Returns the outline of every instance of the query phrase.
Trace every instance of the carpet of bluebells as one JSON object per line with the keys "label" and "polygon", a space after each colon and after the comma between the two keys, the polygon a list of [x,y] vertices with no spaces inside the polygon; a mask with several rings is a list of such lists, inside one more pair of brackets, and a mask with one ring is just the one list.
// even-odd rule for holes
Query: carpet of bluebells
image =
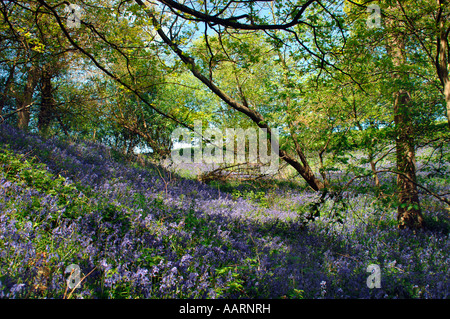
{"label": "carpet of bluebells", "polygon": [[[275,188],[269,191],[250,191],[237,187],[229,191],[191,179],[183,178],[159,166],[125,158],[113,150],[98,144],[53,138],[49,139],[20,131],[3,123],[0,130],[0,297],[5,298],[449,298],[450,287],[449,272],[450,259],[449,208],[425,193],[421,193],[422,207],[429,228],[417,232],[396,229],[395,209],[364,190],[349,189],[345,194],[348,204],[340,208],[339,219],[337,223],[332,200],[320,207],[321,213],[314,221],[306,222],[304,216],[319,196],[303,188]],[[369,264],[378,264],[381,270],[381,288],[370,289],[367,284]],[[72,264],[78,265],[81,271],[80,286],[68,290],[66,267]],[[429,177],[427,183],[442,193],[450,192],[449,179]],[[393,183],[392,177],[381,175],[382,183]]]}

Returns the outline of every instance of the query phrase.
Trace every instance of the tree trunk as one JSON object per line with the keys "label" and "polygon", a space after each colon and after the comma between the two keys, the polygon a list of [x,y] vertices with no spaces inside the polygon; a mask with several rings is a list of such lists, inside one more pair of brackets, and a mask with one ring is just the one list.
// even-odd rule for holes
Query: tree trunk
{"label": "tree trunk", "polygon": [[319,171],[322,177],[325,188],[329,186],[329,182],[327,177],[326,175],[323,158],[323,155],[325,151],[325,148],[321,150],[318,155],[319,157]]}
{"label": "tree trunk", "polygon": [[9,72],[9,74],[7,80],[6,80],[3,92],[1,93],[2,97],[0,99],[0,115],[4,114],[3,113],[3,109],[5,105],[5,101],[6,101],[9,95],[11,88],[13,80],[16,64],[14,63],[11,68]]}
{"label": "tree trunk", "polygon": [[29,124],[31,111],[30,113],[30,107],[29,107],[32,103],[33,94],[36,86],[38,77],[38,70],[37,66],[33,65],[29,69],[27,79],[19,105],[18,120],[18,127],[22,129],[27,130]]}
{"label": "tree trunk", "polygon": [[[369,146],[368,147],[368,157],[371,167],[372,173],[373,171],[373,176],[376,188],[380,186],[380,184],[376,168],[376,162],[374,161],[374,157],[373,150],[375,143],[374,139],[372,139]],[[353,105],[354,109],[353,108],[354,111],[355,121],[358,128],[361,133],[363,132],[363,128],[360,122],[357,117],[356,106],[355,102]]]}
{"label": "tree trunk", "polygon": [[399,191],[398,198],[399,204],[397,214],[399,228],[419,228],[423,227],[423,218],[421,212],[418,193],[416,185],[415,164],[416,166],[413,131],[413,126],[410,119],[410,113],[411,101],[409,93],[405,90],[401,90],[396,93],[394,105],[394,119],[396,131],[396,142],[397,170],[399,173],[397,176],[397,184]]}
{"label": "tree trunk", "polygon": [[[450,130],[450,90],[449,67],[449,44],[448,39],[450,28],[447,31],[444,19],[443,19],[442,15],[439,15],[440,19],[438,22],[439,24],[439,33],[437,46],[436,65],[437,72],[442,85],[445,99],[446,103],[446,112],[448,124]],[[449,5],[445,3],[448,1],[438,1],[438,4],[443,5]]]}
{"label": "tree trunk", "polygon": [[[403,73],[401,69],[407,61],[404,54],[405,44],[404,34],[395,28],[395,21],[388,19],[387,24],[392,30],[388,40],[388,51],[396,70],[393,81],[399,83],[399,88],[394,95],[394,125],[395,123],[397,170],[398,204],[397,213],[398,227],[402,229],[407,227],[412,229],[421,228],[424,226],[416,183],[415,164],[414,129],[411,117],[411,98],[408,90],[404,88],[404,83],[408,83],[407,74]],[[391,8],[395,14],[396,8]]]}
{"label": "tree trunk", "polygon": [[374,160],[373,161],[373,157],[370,153],[369,157],[370,161],[371,169],[372,170],[374,179],[375,185],[377,188],[380,187],[380,183],[379,178],[377,173],[376,164]]}
{"label": "tree trunk", "polygon": [[450,82],[447,78],[447,81],[445,85],[444,86],[444,91],[446,104],[446,108],[448,123],[449,131],[450,129]]}
{"label": "tree trunk", "polygon": [[53,87],[51,81],[52,77],[52,73],[48,70],[48,66],[44,66],[42,71],[41,80],[41,102],[40,109],[38,117],[38,126],[39,132],[45,136],[48,134],[48,129],[51,121],[54,116],[55,109],[53,95]]}

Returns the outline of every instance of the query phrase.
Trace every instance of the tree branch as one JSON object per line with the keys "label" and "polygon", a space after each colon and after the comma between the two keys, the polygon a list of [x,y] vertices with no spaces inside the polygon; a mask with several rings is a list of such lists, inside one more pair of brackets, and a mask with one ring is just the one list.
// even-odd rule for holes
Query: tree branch
{"label": "tree branch", "polygon": [[[300,23],[300,19],[305,10],[313,3],[318,1],[316,0],[310,0],[303,4],[300,9],[292,19],[290,22],[283,24],[247,24],[238,22],[238,20],[248,15],[242,15],[237,17],[221,18],[218,16],[223,13],[230,3],[226,5],[224,9],[220,10],[218,14],[214,15],[207,14],[189,7],[176,1],[170,0],[157,0],[161,3],[174,10],[171,11],[177,15],[181,15],[173,11],[177,10],[183,13],[196,18],[200,21],[204,21],[215,25],[219,25],[236,29],[245,30],[268,30],[287,29]],[[135,0],[139,5],[144,6],[143,2],[140,0]],[[297,5],[294,9],[298,9]],[[183,18],[187,18],[184,15]]]}
{"label": "tree branch", "polygon": [[8,118],[15,114],[24,110],[31,107],[31,106],[35,104],[35,101],[33,101],[33,102],[23,107],[5,115],[5,116],[0,115],[0,124],[4,124],[2,123]]}

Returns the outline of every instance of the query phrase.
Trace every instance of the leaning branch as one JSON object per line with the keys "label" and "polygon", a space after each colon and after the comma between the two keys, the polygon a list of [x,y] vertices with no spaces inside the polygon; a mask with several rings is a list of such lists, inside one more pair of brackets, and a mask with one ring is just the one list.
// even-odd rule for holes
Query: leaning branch
{"label": "leaning branch", "polygon": [[[235,29],[246,30],[274,30],[287,29],[300,23],[301,23],[300,19],[304,12],[312,3],[317,2],[317,0],[309,0],[301,6],[295,6],[294,10],[300,8],[290,22],[282,24],[247,24],[237,21],[243,17],[247,17],[249,15],[242,15],[238,17],[220,18],[219,15],[223,10],[216,15],[211,15],[198,11],[176,1],[170,0],[160,0],[158,1],[172,9],[172,11],[177,10],[185,15],[194,17],[200,21],[208,22],[213,25],[219,25]],[[140,0],[135,0],[139,5],[144,6],[143,2]],[[181,14],[177,13],[175,14],[179,15]],[[186,19],[186,16],[182,17]]]}
{"label": "leaning branch", "polygon": [[29,108],[33,105],[35,104],[34,100],[33,102],[24,107],[23,107],[5,115],[5,116],[0,115],[0,124],[3,124],[6,119],[17,113]]}
{"label": "leaning branch", "polygon": [[[173,41],[169,38],[163,30],[162,27],[151,10],[146,10],[158,34],[161,38],[181,60],[183,62],[187,65],[193,75],[209,88],[210,90],[229,106],[239,112],[245,115],[259,127],[266,130],[270,141],[272,140],[272,131],[264,117],[256,110],[237,101],[228,95],[209,79],[201,73],[192,57],[188,55]],[[316,191],[318,191],[324,187],[323,183],[315,177],[311,169],[307,163],[306,159],[302,159],[303,164],[290,155],[285,151],[275,145],[275,146],[279,151],[279,157],[297,170],[309,185]],[[278,141],[273,142],[278,143]]]}

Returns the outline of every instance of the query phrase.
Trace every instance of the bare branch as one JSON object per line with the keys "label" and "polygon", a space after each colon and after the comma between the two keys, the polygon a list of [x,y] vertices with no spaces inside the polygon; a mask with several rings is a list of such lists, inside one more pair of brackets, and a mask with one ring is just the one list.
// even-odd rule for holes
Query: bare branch
{"label": "bare branch", "polygon": [[[226,9],[230,4],[227,5],[215,15],[208,14],[191,8],[179,2],[171,0],[159,0],[157,1],[169,7],[175,15],[182,15],[174,10],[177,10],[182,13],[183,18],[190,19],[190,16],[195,17],[199,21],[207,22],[213,25],[220,25],[234,29],[247,30],[268,30],[287,29],[300,23],[300,19],[306,9],[313,3],[318,0],[310,0],[303,4],[290,22],[282,24],[246,24],[237,21],[249,15],[234,16],[226,18],[221,18],[219,17]],[[137,3],[142,6],[144,5],[141,0],[136,0]],[[297,10],[300,7],[296,6],[293,10]],[[261,0],[259,2],[265,2],[267,1]]]}

